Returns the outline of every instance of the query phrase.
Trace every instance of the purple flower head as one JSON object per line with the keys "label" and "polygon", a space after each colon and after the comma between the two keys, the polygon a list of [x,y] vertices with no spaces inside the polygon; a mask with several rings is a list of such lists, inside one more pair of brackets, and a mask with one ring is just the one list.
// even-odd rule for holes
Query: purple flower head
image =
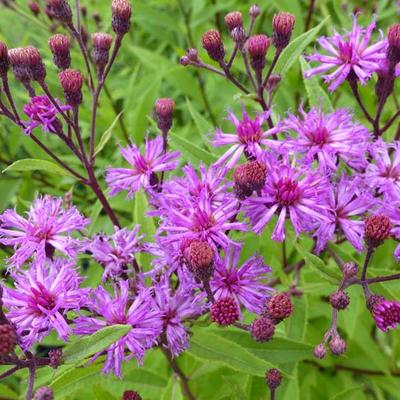
{"label": "purple flower head", "polygon": [[248,198],[245,202],[245,213],[250,219],[253,226],[253,230],[259,235],[275,213],[278,215],[278,220],[272,235],[272,240],[283,241],[285,238],[285,222],[287,217],[290,219],[295,231],[296,235],[304,231],[308,231],[314,228],[316,223],[322,221],[330,221],[326,214],[326,200],[323,196],[329,188],[329,183],[326,178],[315,173],[304,167],[299,167],[290,163],[287,156],[268,169],[266,182],[260,196]]}
{"label": "purple flower head", "polygon": [[[57,123],[57,115],[59,112],[47,96],[38,96],[31,98],[30,102],[26,104],[23,108],[24,113],[29,117],[29,121],[23,123],[25,127],[24,132],[29,135],[30,135],[35,128],[42,126],[43,131],[50,133],[55,133],[57,129],[56,125]],[[56,100],[59,106],[62,111],[67,111],[71,109],[70,105],[64,105],[58,100]]]}
{"label": "purple flower head", "polygon": [[384,200],[389,201],[400,201],[400,142],[396,141],[390,144],[379,140],[370,145],[369,150],[370,153],[374,162],[369,163],[365,173],[365,181],[372,189],[376,190],[383,195]]}
{"label": "purple flower head", "polygon": [[124,273],[129,272],[135,260],[135,254],[141,251],[142,247],[140,241],[144,237],[138,234],[140,226],[136,225],[133,230],[121,229],[116,228],[114,234],[108,237],[103,235],[99,235],[94,238],[86,248],[92,253],[92,257],[104,267],[103,280],[107,279],[109,277],[117,277]]}
{"label": "purple flower head", "polygon": [[380,68],[380,64],[386,57],[386,52],[387,42],[384,40],[380,40],[369,46],[372,34],[376,26],[375,20],[366,28],[358,26],[356,16],[353,17],[353,26],[350,32],[346,31],[343,35],[336,32],[330,37],[322,37],[317,40],[320,46],[329,53],[328,55],[316,53],[306,57],[309,61],[320,62],[319,66],[311,69],[304,74],[306,78],[331,71],[329,74],[323,75],[326,82],[330,83],[329,90],[333,92],[348,78],[357,78],[363,85],[371,78],[372,74]]}
{"label": "purple flower head", "polygon": [[[106,361],[103,368],[103,373],[111,373],[113,370],[116,376],[122,377],[121,364],[125,361],[135,358],[141,363],[146,350],[152,347],[161,333],[163,324],[162,319],[162,315],[156,308],[149,290],[142,290],[136,297],[132,297],[129,293],[129,283],[126,281],[119,281],[119,287],[115,286],[114,291],[114,296],[112,296],[101,286],[94,290],[93,299],[89,301],[88,306],[98,317],[91,317],[81,316],[76,319],[74,333],[80,335],[89,335],[105,327],[119,324],[133,327],[126,335],[119,339],[107,349]],[[131,354],[125,355],[126,348]],[[100,352],[93,357],[99,357]]]}
{"label": "purple flower head", "polygon": [[120,149],[121,154],[133,168],[108,168],[106,174],[106,180],[110,190],[110,195],[115,195],[124,190],[128,190],[128,197],[132,197],[134,193],[141,188],[150,189],[157,183],[157,178],[156,173],[170,171],[176,168],[178,163],[179,152],[168,152],[163,155],[163,138],[159,136],[152,140],[146,139],[145,150],[143,155],[135,144]]}
{"label": "purple flower head", "polygon": [[63,199],[47,196],[36,198],[25,218],[17,214],[15,210],[9,209],[0,215],[0,243],[10,246],[14,246],[15,252],[13,256],[8,259],[8,265],[19,267],[31,256],[34,255],[36,261],[43,263],[47,257],[51,257],[56,249],[73,258],[76,254],[78,241],[74,239],[70,236],[71,232],[78,230],[82,230],[90,221],[82,216],[75,207],[62,208]]}
{"label": "purple flower head", "polygon": [[290,114],[287,119],[282,123],[284,130],[290,131],[294,131],[296,135],[295,139],[289,138],[284,145],[295,151],[305,154],[305,161],[310,163],[317,159],[320,167],[325,170],[336,170],[338,166],[338,160],[341,159],[350,166],[356,169],[361,169],[365,167],[367,163],[365,155],[369,138],[369,133],[367,128],[360,124],[352,122],[352,116],[347,110],[341,109],[329,114],[324,114],[320,108],[312,108],[309,113],[305,113],[303,109],[300,109],[300,118]]}
{"label": "purple flower head", "polygon": [[225,258],[217,257],[215,261],[215,271],[210,284],[216,300],[229,297],[235,299],[239,307],[243,305],[248,311],[260,314],[263,310],[266,299],[273,293],[273,289],[267,286],[265,282],[267,274],[271,272],[271,268],[265,265],[262,257],[255,255],[247,260],[239,267],[239,261],[241,249],[237,247],[230,246],[225,252]]}
{"label": "purple flower head", "polygon": [[24,349],[28,349],[34,344],[39,342],[54,329],[62,340],[67,340],[71,330],[66,320],[66,313],[71,310],[77,311],[86,303],[88,295],[88,290],[79,288],[81,279],[73,264],[62,259],[55,259],[55,262],[49,261],[46,265],[38,262],[33,263],[29,270],[14,272],[11,275],[15,282],[15,289],[4,288],[4,306],[10,311],[6,314],[16,327],[21,344]]}
{"label": "purple flower head", "polygon": [[332,215],[330,220],[323,220],[314,235],[317,240],[316,250],[319,252],[323,250],[328,242],[334,239],[334,233],[343,233],[347,240],[353,245],[356,250],[361,251],[363,250],[364,223],[363,218],[357,219],[363,216],[374,204],[373,198],[371,194],[363,188],[363,183],[360,177],[352,179],[343,174],[339,181],[331,185],[328,189],[328,207]]}
{"label": "purple flower head", "polygon": [[384,332],[387,332],[389,328],[395,329],[400,322],[400,303],[395,301],[382,300],[375,304],[372,311],[372,313],[375,321],[378,328]]}
{"label": "purple flower head", "polygon": [[266,112],[260,114],[251,120],[246,111],[243,111],[243,118],[241,121],[230,111],[228,118],[234,125],[236,129],[236,133],[223,133],[219,128],[216,132],[212,144],[216,147],[231,145],[231,147],[217,162],[218,166],[226,163],[226,168],[230,169],[235,166],[243,153],[248,158],[255,159],[262,151],[262,145],[276,146],[276,141],[267,138],[279,132],[281,128],[277,127],[268,130],[264,130],[263,126],[270,114]]}
{"label": "purple flower head", "polygon": [[174,292],[170,287],[168,280],[163,278],[159,282],[154,285],[154,291],[155,301],[162,315],[164,325],[163,330],[165,337],[166,344],[173,356],[177,356],[183,351],[189,347],[189,337],[187,328],[183,325],[186,319],[194,318],[202,314],[206,307],[204,300],[205,296],[204,293],[195,293],[196,287],[187,275],[179,274],[179,287]]}

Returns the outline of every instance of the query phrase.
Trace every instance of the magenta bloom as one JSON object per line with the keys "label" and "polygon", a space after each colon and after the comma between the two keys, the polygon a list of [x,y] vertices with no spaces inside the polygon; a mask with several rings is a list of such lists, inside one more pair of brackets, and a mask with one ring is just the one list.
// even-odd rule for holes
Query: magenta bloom
{"label": "magenta bloom", "polygon": [[[88,306],[97,317],[91,317],[81,316],[76,319],[74,333],[80,335],[89,335],[107,326],[111,326],[117,324],[128,325],[132,327],[130,332],[118,340],[107,349],[107,355],[103,370],[104,373],[114,372],[116,376],[122,377],[121,364],[125,361],[135,358],[141,363],[146,350],[152,347],[156,342],[158,337],[161,333],[163,324],[162,319],[162,315],[156,308],[153,300],[150,294],[149,290],[144,290],[134,297],[129,294],[129,283],[126,281],[119,281],[119,289],[115,287],[113,297],[101,286],[94,290],[93,296],[93,300],[89,301]],[[125,355],[126,348],[131,354]],[[95,356],[95,358],[101,354],[98,352]]]}
{"label": "magenta bloom", "polygon": [[339,158],[353,168],[358,170],[364,168],[367,163],[365,155],[369,138],[369,133],[367,128],[360,124],[352,122],[352,116],[347,110],[341,109],[329,114],[324,114],[321,109],[312,108],[309,113],[305,113],[303,109],[300,109],[301,116],[297,117],[293,115],[289,115],[287,119],[282,123],[284,130],[296,132],[295,138],[289,138],[285,143],[286,146],[295,151],[305,154],[305,161],[311,163],[317,158],[320,167],[326,170],[337,170]]}
{"label": "magenta bloom", "polygon": [[156,185],[157,181],[156,173],[170,171],[176,168],[178,163],[179,152],[169,152],[163,154],[163,138],[159,136],[152,140],[146,139],[145,150],[144,154],[141,154],[137,146],[133,144],[124,148],[120,149],[121,154],[133,168],[107,168],[106,180],[110,190],[110,195],[115,195],[124,190],[128,190],[128,197],[132,197],[135,192],[141,188],[149,189]]}
{"label": "magenta bloom", "polygon": [[383,300],[374,305],[372,313],[375,321],[378,328],[384,332],[387,332],[389,328],[396,328],[397,325],[400,324],[400,303],[393,301]]}
{"label": "magenta bloom", "polygon": [[273,293],[273,289],[267,286],[265,282],[267,274],[271,272],[271,268],[265,265],[262,257],[254,255],[238,267],[241,249],[240,248],[231,246],[230,248],[226,249],[224,258],[217,257],[215,264],[215,271],[211,282],[211,286],[216,300],[227,298],[233,298],[237,303],[239,308],[242,304],[248,311],[260,314],[263,310],[266,299]]}
{"label": "magenta bloom", "polygon": [[396,141],[390,144],[380,140],[370,145],[369,151],[375,163],[369,163],[365,174],[365,181],[372,189],[376,190],[383,195],[384,200],[389,201],[400,201],[400,142]]}
{"label": "magenta bloom", "polygon": [[117,277],[124,272],[128,272],[132,269],[136,254],[142,250],[142,247],[140,241],[144,236],[138,234],[140,226],[136,225],[132,231],[125,229],[116,229],[114,234],[108,237],[103,235],[99,235],[94,238],[86,248],[92,253],[92,257],[105,268],[103,276],[104,281],[108,277]]}
{"label": "magenta bloom", "polygon": [[305,168],[297,167],[289,164],[289,160],[285,158],[281,161],[276,163],[268,172],[265,185],[261,192],[261,196],[251,197],[244,202],[246,215],[250,218],[253,228],[256,233],[260,234],[268,222],[270,221],[274,214],[278,214],[278,220],[272,235],[272,240],[283,241],[285,238],[285,222],[287,217],[290,218],[296,234],[313,229],[316,223],[322,221],[330,221],[326,214],[326,201],[323,196],[329,188],[329,184],[324,177],[319,176]]}
{"label": "magenta bloom", "polygon": [[263,130],[263,125],[269,116],[269,112],[265,112],[260,114],[253,119],[250,119],[246,111],[243,111],[243,120],[240,120],[230,111],[228,118],[234,125],[236,129],[236,133],[223,133],[219,128],[216,132],[212,144],[216,147],[231,145],[231,147],[217,162],[218,165],[225,164],[229,169],[235,166],[243,153],[249,158],[256,158],[262,151],[261,145],[265,145],[276,146],[276,141],[267,138],[281,130],[277,127],[267,130]]}
{"label": "magenta bloom", "polygon": [[163,332],[165,336],[166,343],[164,343],[175,357],[189,347],[189,336],[187,328],[184,325],[184,321],[187,319],[195,318],[202,314],[206,306],[204,302],[205,297],[203,293],[195,294],[196,286],[186,278],[183,274],[179,274],[179,287],[174,292],[170,287],[168,280],[164,279],[154,285],[154,295],[157,306],[162,313],[164,325]]}
{"label": "magenta bloom", "polygon": [[4,305],[9,311],[6,315],[16,327],[19,338],[24,349],[28,349],[34,344],[39,342],[54,329],[62,340],[67,340],[71,330],[66,320],[66,313],[71,310],[78,311],[86,301],[88,294],[87,290],[79,288],[81,279],[74,267],[73,263],[58,259],[53,262],[48,261],[47,265],[36,262],[26,271],[17,272],[11,274],[15,282],[15,289],[4,287]]}
{"label": "magenta bloom", "polygon": [[323,76],[326,82],[330,83],[329,90],[334,91],[350,76],[355,76],[363,85],[371,78],[372,74],[380,68],[380,62],[386,58],[386,52],[387,42],[384,40],[380,40],[369,46],[372,34],[376,26],[375,19],[366,29],[357,25],[357,18],[354,16],[352,30],[343,34],[336,33],[331,37],[322,37],[318,39],[318,42],[323,49],[327,51],[329,55],[316,53],[305,58],[311,61],[320,62],[319,66],[311,69],[305,73],[305,77],[309,78],[317,74],[321,74],[333,70],[328,74]]}
{"label": "magenta bloom", "polygon": [[[41,126],[44,132],[55,133],[57,129],[56,125],[57,123],[57,115],[59,112],[55,106],[51,102],[47,96],[36,96],[31,99],[23,108],[24,113],[29,117],[29,121],[23,123],[25,126],[25,133],[29,135],[33,130],[39,126]],[[60,101],[56,100],[59,106],[62,111],[67,111],[71,109],[70,105],[62,105]]]}
{"label": "magenta bloom", "polygon": [[35,255],[35,260],[42,263],[57,250],[71,257],[76,256],[78,242],[69,235],[76,230],[82,230],[90,221],[82,216],[74,206],[67,209],[62,208],[63,199],[46,196],[36,199],[30,209],[25,218],[17,214],[15,210],[9,209],[0,215],[0,241],[3,245],[14,246],[15,252],[13,256],[8,259],[8,265],[19,267],[31,256]]}
{"label": "magenta bloom", "polygon": [[334,239],[334,234],[339,232],[344,234],[347,240],[353,245],[356,250],[363,251],[364,222],[362,217],[370,210],[374,203],[372,195],[364,190],[362,182],[360,178],[356,178],[352,180],[345,175],[343,175],[337,184],[334,184],[329,188],[328,207],[332,215],[330,221],[323,220],[314,235],[317,240],[317,245],[316,250],[319,252],[323,250],[328,242]]}

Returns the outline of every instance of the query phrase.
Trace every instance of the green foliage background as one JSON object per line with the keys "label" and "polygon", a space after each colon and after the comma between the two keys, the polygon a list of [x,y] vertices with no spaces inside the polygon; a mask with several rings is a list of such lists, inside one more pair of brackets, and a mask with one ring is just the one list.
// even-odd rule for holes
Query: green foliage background
{"label": "green foliage background", "polygon": [[[386,334],[376,333],[359,287],[350,288],[351,303],[349,309],[339,314],[339,327],[348,344],[348,353],[339,358],[328,355],[324,360],[316,362],[312,355],[312,347],[319,343],[330,322],[331,311],[326,298],[337,286],[339,276],[336,265],[326,255],[319,259],[306,252],[312,247],[309,240],[302,238],[296,249],[291,242],[288,247],[289,264],[306,257],[298,288],[305,294],[295,302],[294,316],[279,326],[274,340],[266,344],[256,344],[245,333],[230,329],[216,329],[204,321],[194,325],[191,349],[177,360],[190,379],[190,385],[198,399],[266,399],[268,395],[263,377],[265,369],[275,366],[286,372],[283,385],[277,390],[277,398],[289,400],[304,399],[400,399],[400,330]],[[180,6],[177,0],[137,1],[133,3],[133,25],[107,83],[113,101],[103,94],[101,98],[97,135],[98,141],[102,137],[97,164],[98,175],[102,177],[105,166],[122,164],[117,145],[127,143],[121,125],[122,120],[130,140],[140,144],[147,133],[154,136],[157,132],[150,113],[157,97],[174,97],[177,107],[171,146],[182,151],[185,160],[195,164],[214,161],[218,154],[206,141],[214,125],[223,126],[226,108],[239,111],[244,103],[249,109],[257,110],[255,103],[238,95],[236,89],[219,77],[179,66],[178,60],[188,46],[199,46],[201,34],[218,23],[223,26],[223,14],[233,10],[240,10],[247,16],[249,1],[186,0]],[[160,351],[154,350],[149,352],[142,367],[138,368],[135,361],[124,364],[124,380],[100,375],[102,359],[86,367],[85,352],[55,372],[49,368],[39,370],[36,385],[51,385],[58,399],[118,399],[126,388],[138,390],[145,399],[183,399],[179,381],[170,371]],[[36,193],[48,193],[60,196],[71,190],[73,202],[94,221],[90,233],[113,229],[89,190],[53,168],[41,164],[39,168],[25,165],[24,169],[17,166],[0,175],[0,211],[15,206],[20,213],[25,212]],[[295,111],[301,102],[306,107],[317,104],[322,99],[324,108],[351,106],[359,120],[363,118],[345,86],[329,97],[319,79],[303,82],[300,71],[309,67],[299,59],[308,39],[308,52],[314,45],[316,39],[308,36],[297,44],[278,67],[284,76],[274,103],[274,117],[283,116],[287,110]],[[47,42],[49,36],[46,19],[36,19],[28,13],[27,1],[16,0],[26,15],[18,15],[1,5],[0,24],[0,37],[11,48],[31,44],[41,49],[48,71],[48,82],[53,92],[62,98]],[[396,2],[392,0],[366,1],[318,0],[311,28],[325,20],[319,34],[331,32],[334,25],[338,29],[351,26],[350,13],[358,6],[366,12],[360,16],[361,23],[368,23],[375,5],[379,25],[383,30],[398,19]],[[0,166],[2,171],[16,160],[27,159],[49,160],[47,156],[27,137],[1,117],[0,122]],[[266,0],[259,3],[263,12],[256,25],[256,31],[271,34],[271,18],[277,10],[291,11],[297,17],[294,39],[303,33],[308,1],[294,0]],[[281,248],[270,240],[270,232],[265,232],[260,238],[247,233],[244,255],[260,252],[282,282],[280,289],[288,289],[293,278],[281,272]],[[110,200],[121,217],[124,227],[141,223],[144,231],[150,237],[155,228],[152,220],[144,216],[147,206],[145,195],[139,193],[132,202],[120,195]],[[371,274],[392,273],[400,267],[391,259],[395,243],[388,243],[378,251],[369,270]],[[0,399],[23,399],[27,376],[25,370],[0,383]],[[102,16],[104,30],[110,31],[110,1],[81,0],[88,8],[87,26],[90,33],[96,30],[90,15],[96,11]],[[101,269],[82,257],[79,262],[89,287],[100,284]],[[53,136],[40,133],[41,137],[67,162],[75,166],[75,161]],[[377,292],[391,299],[400,299],[399,283],[389,283],[374,285]],[[344,260],[360,262],[362,258],[348,244],[337,248]],[[81,108],[81,122],[84,134],[88,136],[91,103],[87,100]],[[28,97],[19,84],[12,81],[11,85],[20,108]],[[52,334],[37,350],[46,354],[47,347],[61,344]],[[360,90],[368,108],[373,104],[372,86]],[[0,248],[0,271],[5,274],[4,259],[8,256],[7,249]],[[73,66],[84,68],[76,47],[73,51]],[[97,338],[93,348],[104,348],[104,338]],[[387,107],[385,118],[392,116],[393,108]],[[389,130],[386,135],[389,140],[395,133]],[[240,60],[236,72],[243,73]],[[74,352],[80,343],[73,339]],[[226,36],[227,48],[232,45]]]}

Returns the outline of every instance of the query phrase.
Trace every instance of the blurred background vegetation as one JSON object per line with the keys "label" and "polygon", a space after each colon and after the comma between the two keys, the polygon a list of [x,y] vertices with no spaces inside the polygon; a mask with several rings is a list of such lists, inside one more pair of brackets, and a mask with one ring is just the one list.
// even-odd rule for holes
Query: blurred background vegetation
{"label": "blurred background vegetation", "polygon": [[[107,132],[112,133],[97,159],[97,174],[102,177],[105,167],[123,165],[117,146],[132,141],[141,144],[147,134],[154,135],[158,133],[151,115],[154,102],[158,97],[172,97],[177,103],[171,145],[183,152],[184,161],[197,164],[201,161],[210,162],[219,152],[209,146],[207,139],[215,126],[225,126],[226,109],[240,111],[244,104],[250,110],[258,111],[257,104],[240,96],[232,85],[217,76],[179,65],[179,59],[188,47],[198,47],[201,56],[208,59],[200,44],[201,34],[208,29],[216,27],[224,32],[226,48],[233,47],[223,23],[223,15],[234,10],[242,11],[247,24],[250,2],[241,0],[138,0],[133,2],[133,24],[107,82],[107,94],[101,95],[97,139]],[[304,271],[299,287],[305,294],[296,301],[296,312],[289,322],[279,327],[279,334],[305,344],[301,349],[289,348],[277,339],[263,347],[253,344],[258,352],[291,375],[277,392],[277,399],[400,399],[400,333],[396,331],[386,335],[373,333],[373,323],[364,306],[360,288],[350,288],[352,300],[350,310],[340,314],[339,323],[348,343],[348,352],[341,359],[330,356],[317,364],[311,356],[312,346],[319,343],[330,322],[330,309],[326,296],[335,288],[332,284],[333,265],[326,266],[328,272],[321,271],[314,260]],[[182,399],[178,380],[170,375],[165,361],[156,350],[147,355],[143,368],[137,369],[134,361],[126,364],[123,381],[99,376],[101,364],[65,372],[55,383],[56,399],[117,399],[124,389],[136,389],[147,399]],[[208,354],[201,346],[201,335],[193,350],[180,357],[179,363],[191,378],[191,384],[199,399],[267,399],[267,390],[262,377],[240,362],[242,355],[235,361],[223,359],[230,351],[235,354],[235,349],[230,348],[222,330],[221,354]],[[37,192],[63,196],[70,190],[74,204],[95,222],[90,232],[108,231],[112,228],[90,190],[67,177],[55,175],[50,171],[9,172],[0,175],[0,212],[9,207],[16,207],[19,212],[25,211]],[[15,11],[0,4],[0,39],[6,42],[9,48],[33,45],[40,49],[48,71],[47,81],[53,93],[62,99],[62,93],[47,44],[52,23],[42,13],[36,17],[31,13],[26,0],[15,0]],[[351,13],[360,12],[360,23],[367,24],[376,13],[379,27],[384,31],[392,23],[398,20],[398,6],[395,0],[317,0],[309,27],[317,26],[326,17],[330,17],[320,34],[351,27]],[[28,158],[49,159],[21,130],[0,118],[0,170],[17,160]],[[281,117],[289,110],[293,112],[302,104],[306,107],[319,101],[308,94],[302,78],[300,62],[296,62],[283,78],[273,106],[274,119]],[[255,32],[271,34],[271,20],[276,11],[289,11],[297,17],[294,39],[305,31],[309,0],[265,0],[259,3],[262,13],[257,21]],[[122,195],[111,199],[111,203],[121,216],[125,227],[141,222],[149,233],[154,231],[153,223],[144,217],[143,197],[138,195],[134,201],[128,201]],[[81,0],[88,10],[82,21],[88,32],[110,31],[110,1]],[[249,255],[255,250],[261,251],[287,288],[291,282],[279,272],[280,254],[266,233],[260,238],[249,235],[246,241],[245,254]],[[0,384],[0,399],[17,399],[23,391],[25,374],[21,373]],[[399,268],[390,260],[394,244],[390,243],[377,252],[370,270],[385,273]],[[329,98],[335,107],[352,107],[357,117],[363,121],[361,112],[355,108],[349,89],[344,86]],[[73,165],[77,162],[53,136],[37,133],[64,160]],[[81,108],[81,124],[85,137],[89,135],[90,99],[88,94]],[[83,258],[82,267],[88,278],[87,285],[96,286],[100,281],[100,268],[88,268],[87,262]],[[398,282],[378,285],[378,292],[390,298],[399,298]],[[12,89],[20,110],[28,98],[21,85],[10,78]],[[339,251],[345,260],[361,261],[350,247],[344,246]],[[375,101],[370,85],[360,90],[368,108]],[[53,371],[41,370],[36,385],[49,384]],[[72,67],[83,69],[83,61],[74,45]],[[45,352],[46,348],[60,343],[51,335],[38,350]],[[8,250],[0,247],[0,270],[5,273],[4,260]],[[298,253],[289,246],[289,262],[299,260]],[[235,64],[235,73],[243,77],[243,66],[240,59]],[[324,92],[317,77],[314,82],[320,94]],[[187,144],[196,144],[203,152],[193,151]],[[389,106],[385,118],[392,114]]]}

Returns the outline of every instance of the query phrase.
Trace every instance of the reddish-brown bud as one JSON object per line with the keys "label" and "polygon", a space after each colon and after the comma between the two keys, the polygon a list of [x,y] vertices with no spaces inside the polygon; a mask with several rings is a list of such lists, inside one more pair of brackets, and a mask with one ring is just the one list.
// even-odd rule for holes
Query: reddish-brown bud
{"label": "reddish-brown bud", "polygon": [[202,37],[202,46],[207,52],[211,59],[218,61],[222,61],[225,55],[225,51],[223,43],[220,34],[217,30],[211,29],[204,33]]}
{"label": "reddish-brown bud", "polygon": [[386,216],[382,214],[378,215],[373,215],[368,217],[365,221],[364,229],[365,235],[365,239],[368,246],[373,247],[377,247],[381,244],[389,237],[391,233],[392,225],[390,219]]}
{"label": "reddish-brown bud", "polygon": [[30,80],[43,81],[46,75],[46,71],[40,53],[36,48],[30,46],[28,47],[11,49],[8,54],[11,66],[12,66],[15,77],[22,82],[29,82]]}
{"label": "reddish-brown bud", "polygon": [[288,317],[292,314],[293,310],[293,306],[289,293],[281,292],[276,294],[269,299],[266,303],[266,314],[270,316],[275,322],[279,322]]}
{"label": "reddish-brown bud", "polygon": [[82,91],[81,91],[83,83],[83,77],[80,71],[76,70],[68,69],[59,73],[59,80],[64,91],[65,98],[67,103],[73,107],[77,107],[78,105],[82,103]]}
{"label": "reddish-brown bud", "polygon": [[122,400],[142,400],[142,398],[137,391],[128,390],[123,393],[123,395]]}
{"label": "reddish-brown bud", "polygon": [[6,323],[7,324],[1,324],[0,327],[0,357],[5,356],[11,353],[14,349],[17,343],[17,337],[14,329],[10,324]]}
{"label": "reddish-brown bud", "polygon": [[398,22],[397,24],[393,24],[389,29],[387,34],[389,46],[388,47],[387,54],[388,60],[394,64],[397,64],[400,60],[400,25]]}
{"label": "reddish-brown bud", "polygon": [[346,352],[347,346],[346,342],[337,334],[334,334],[331,339],[329,345],[330,349],[333,354],[338,356],[341,355]]}
{"label": "reddish-brown bud", "polygon": [[217,301],[212,305],[210,310],[211,316],[212,321],[222,326],[227,326],[232,324],[239,319],[239,308],[235,300],[232,298],[226,297],[228,298],[222,298]]}
{"label": "reddish-brown bud", "polygon": [[282,376],[279,370],[275,368],[272,368],[266,372],[266,381],[267,385],[271,391],[275,390],[280,386],[282,378]]}
{"label": "reddish-brown bud", "polygon": [[53,18],[57,19],[66,24],[71,24],[72,22],[72,11],[67,1],[65,0],[46,0],[52,17]]}
{"label": "reddish-brown bud", "polygon": [[32,0],[29,0],[28,5],[29,8],[32,13],[36,16],[40,14],[40,8],[36,1]]}
{"label": "reddish-brown bud", "polygon": [[265,183],[266,177],[266,169],[265,165],[261,162],[257,161],[249,161],[245,163],[240,165],[235,169],[233,176],[235,184],[235,193],[238,198],[242,200],[247,197],[248,197],[255,191],[261,190]]}
{"label": "reddish-brown bud", "polygon": [[257,319],[253,321],[250,328],[252,336],[256,341],[261,342],[266,342],[272,339],[274,335],[275,331],[275,326],[273,322],[269,317],[262,316]]}
{"label": "reddish-brown bud", "polygon": [[92,39],[93,47],[92,56],[94,64],[99,68],[99,71],[101,74],[109,59],[109,52],[112,44],[113,38],[110,34],[100,32],[92,34]]}
{"label": "reddish-brown bud", "polygon": [[7,74],[10,64],[8,53],[8,49],[5,43],[0,41],[0,74],[1,76],[5,76]]}
{"label": "reddish-brown bud", "polygon": [[338,310],[343,310],[347,308],[350,302],[350,298],[349,298],[348,294],[343,291],[339,291],[333,292],[330,296],[329,300],[332,307]]}
{"label": "reddish-brown bud", "polygon": [[294,28],[295,22],[295,18],[292,14],[285,12],[280,12],[274,16],[273,21],[273,42],[276,48],[281,50],[287,46],[289,42]]}
{"label": "reddish-brown bud", "polygon": [[65,35],[61,34],[55,34],[49,38],[48,44],[51,51],[53,55],[53,60],[56,66],[62,70],[66,69],[70,67],[71,61],[70,53],[71,43],[69,37]]}
{"label": "reddish-brown bud", "polygon": [[230,32],[234,29],[243,26],[243,22],[242,13],[238,11],[235,11],[228,13],[224,18],[225,23]]}
{"label": "reddish-brown bud", "polygon": [[191,271],[195,277],[202,281],[208,281],[211,277],[213,273],[214,269],[214,258],[215,256],[213,248],[205,241],[196,240],[192,242],[189,246],[187,250],[187,260]]}
{"label": "reddish-brown bud", "polygon": [[247,42],[247,50],[250,57],[251,64],[254,70],[258,71],[262,70],[265,66],[265,57],[271,42],[268,36],[262,34],[260,35],[255,35],[250,37]]}
{"label": "reddish-brown bud", "polygon": [[161,98],[156,100],[154,109],[157,119],[158,127],[162,132],[166,132],[170,130],[172,126],[173,118],[173,114],[175,106],[174,100],[170,98]]}
{"label": "reddish-brown bud", "polygon": [[112,0],[112,27],[115,33],[119,35],[125,35],[129,30],[130,26],[130,22],[132,11],[131,5],[128,0]]}

